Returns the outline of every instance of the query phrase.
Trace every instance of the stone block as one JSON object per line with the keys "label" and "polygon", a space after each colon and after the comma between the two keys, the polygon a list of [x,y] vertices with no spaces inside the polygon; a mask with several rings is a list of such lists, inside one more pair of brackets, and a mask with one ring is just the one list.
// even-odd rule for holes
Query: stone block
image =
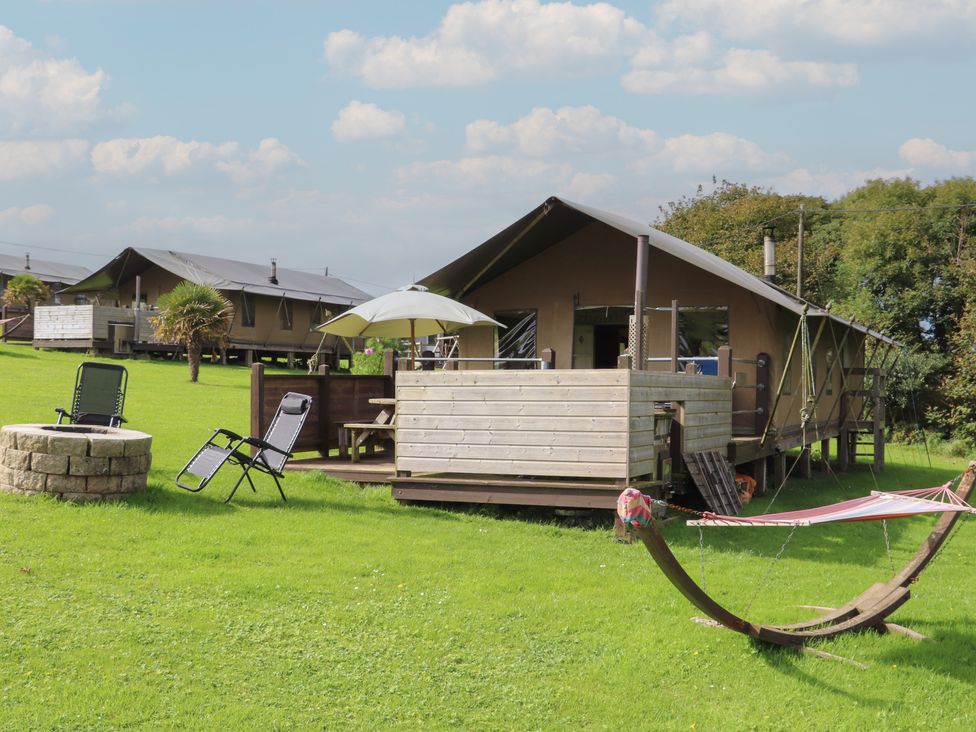
{"label": "stone block", "polygon": [[121,485],[123,478],[119,476],[104,475],[106,476],[91,476],[86,479],[86,492],[103,494],[112,493],[119,493],[122,489]]}
{"label": "stone block", "polygon": [[29,451],[7,448],[4,457],[4,465],[9,468],[15,470],[29,470],[31,455]]}
{"label": "stone block", "polygon": [[44,491],[46,488],[46,480],[48,476],[42,473],[37,473],[21,470],[11,470],[11,485],[14,487],[24,491]]}
{"label": "stone block", "polygon": [[93,434],[89,436],[89,455],[92,457],[101,457],[105,458],[122,457],[125,453],[126,445],[126,441],[115,437],[98,435]]}
{"label": "stone block", "polygon": [[42,433],[38,429],[36,432],[32,431],[22,431],[17,434],[17,449],[33,452],[48,453],[48,445],[49,435]]}
{"label": "stone block", "polygon": [[108,475],[110,472],[111,463],[118,459],[124,460],[125,458],[78,457],[77,457],[71,457],[69,473],[76,476],[93,476]]}
{"label": "stone block", "polygon": [[66,474],[68,471],[68,465],[69,459],[67,455],[63,455],[39,453],[31,453],[30,464],[30,469],[36,472],[51,474]]}
{"label": "stone block", "polygon": [[11,485],[12,479],[12,470],[4,465],[0,464],[0,484],[5,485]]}
{"label": "stone block", "polygon": [[136,491],[145,489],[147,484],[147,475],[143,473],[137,474],[121,476],[120,490],[124,493],[131,493]]}
{"label": "stone block", "polygon": [[17,433],[9,427],[3,427],[0,431],[0,446],[7,448],[16,448],[17,446],[16,441]]}
{"label": "stone block", "polygon": [[77,456],[82,457],[86,456],[88,448],[88,440],[77,436],[72,436],[54,433],[47,438],[48,442],[48,453],[67,456]]}
{"label": "stone block", "polygon": [[125,440],[124,455],[127,457],[145,455],[151,451],[152,436],[146,436],[144,437],[129,437]]}
{"label": "stone block", "polygon": [[86,490],[86,477],[82,476],[66,475],[49,475],[47,482],[47,490],[53,493],[62,493],[66,492],[75,493],[84,493]]}
{"label": "stone block", "polygon": [[148,455],[139,455],[139,456],[116,458],[111,458],[111,473],[119,475],[130,475],[147,472],[150,460]]}

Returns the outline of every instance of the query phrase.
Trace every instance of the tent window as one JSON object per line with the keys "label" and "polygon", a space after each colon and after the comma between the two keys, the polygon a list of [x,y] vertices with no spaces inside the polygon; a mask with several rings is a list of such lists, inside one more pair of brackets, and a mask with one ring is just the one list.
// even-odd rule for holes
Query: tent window
{"label": "tent window", "polygon": [[243,327],[255,327],[256,323],[256,316],[255,297],[252,293],[242,293],[241,323]]}
{"label": "tent window", "polygon": [[[513,358],[536,358],[537,311],[512,311],[494,314],[494,318],[507,327],[503,329],[497,329],[497,355],[498,359]],[[513,369],[533,368],[532,364],[516,362],[500,363],[498,368]]]}
{"label": "tent window", "polygon": [[292,330],[292,302],[286,299],[282,299],[279,308],[279,324],[281,330],[289,331]]}

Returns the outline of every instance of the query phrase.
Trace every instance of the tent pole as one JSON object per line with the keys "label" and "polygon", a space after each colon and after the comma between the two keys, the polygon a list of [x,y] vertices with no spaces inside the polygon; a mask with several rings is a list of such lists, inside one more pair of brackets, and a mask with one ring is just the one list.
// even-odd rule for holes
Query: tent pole
{"label": "tent pole", "polygon": [[415,345],[414,341],[415,335],[415,320],[410,318],[410,366],[411,370],[414,370],[415,366],[414,358],[415,354]]}

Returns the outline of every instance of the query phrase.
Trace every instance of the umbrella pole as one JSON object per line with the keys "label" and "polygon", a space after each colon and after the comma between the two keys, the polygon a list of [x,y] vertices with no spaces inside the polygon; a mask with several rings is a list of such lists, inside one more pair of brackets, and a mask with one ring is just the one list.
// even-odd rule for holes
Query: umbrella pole
{"label": "umbrella pole", "polygon": [[415,327],[415,320],[410,318],[410,366],[411,370],[414,370],[415,366],[414,358],[415,354],[415,345],[414,341]]}

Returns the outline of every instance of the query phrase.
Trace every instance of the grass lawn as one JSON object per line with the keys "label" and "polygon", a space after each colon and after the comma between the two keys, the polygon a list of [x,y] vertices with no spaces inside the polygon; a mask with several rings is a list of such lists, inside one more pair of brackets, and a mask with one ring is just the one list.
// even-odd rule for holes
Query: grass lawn
{"label": "grass lawn", "polygon": [[[185,363],[126,362],[129,372],[128,425],[154,435],[154,462],[149,489],[120,505],[79,505],[0,493],[0,729],[222,728],[226,729],[405,728],[525,729],[974,729],[972,696],[976,679],[976,592],[972,559],[976,551],[976,521],[968,521],[912,589],[913,599],[892,617],[932,638],[927,642],[867,633],[824,643],[821,648],[869,665],[867,670],[754,644],[742,635],[689,622],[697,612],[662,576],[641,546],[614,542],[608,521],[589,529],[491,511],[398,507],[386,488],[365,488],[308,474],[288,475],[285,506],[267,479],[223,506],[228,480],[194,495],[176,488],[171,478],[215,425],[247,431],[248,370],[203,365],[200,384],[189,384]],[[800,528],[750,609],[751,619],[776,621],[807,618],[801,604],[833,605],[891,574],[881,523]],[[79,356],[0,345],[0,424],[52,420],[56,406],[67,406]],[[704,553],[707,589],[732,609],[741,612],[786,536],[787,529],[706,529]],[[849,475],[790,481],[776,503],[778,509],[808,506],[873,489],[870,472],[863,466]],[[961,471],[966,461],[934,458],[930,469],[917,450],[893,448],[882,483],[892,488],[932,486]],[[933,523],[932,517],[889,522],[893,564],[903,565]],[[667,538],[693,577],[699,575],[699,533],[676,522],[667,525]]]}

